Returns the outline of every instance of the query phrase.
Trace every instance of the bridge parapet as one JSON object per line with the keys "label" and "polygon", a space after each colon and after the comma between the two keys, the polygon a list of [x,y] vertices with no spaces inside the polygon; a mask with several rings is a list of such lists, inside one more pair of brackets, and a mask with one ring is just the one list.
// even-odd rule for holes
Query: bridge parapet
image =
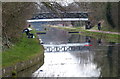
{"label": "bridge parapet", "polygon": [[48,19],[61,18],[88,18],[88,13],[87,12],[83,13],[82,12],[80,13],[43,13],[35,14],[32,19]]}

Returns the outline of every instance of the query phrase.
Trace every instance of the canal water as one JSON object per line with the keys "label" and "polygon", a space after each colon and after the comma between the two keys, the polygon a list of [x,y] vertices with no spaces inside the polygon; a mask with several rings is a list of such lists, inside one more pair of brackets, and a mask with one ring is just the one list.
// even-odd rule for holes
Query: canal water
{"label": "canal water", "polygon": [[[45,51],[48,49],[45,50],[44,56],[45,56],[44,60],[44,64],[40,67],[38,62],[38,66],[36,66],[32,68],[34,70],[29,69],[19,74],[19,76],[30,77],[117,77],[118,73],[118,45],[120,44],[113,42],[108,42],[103,39],[99,38],[94,38],[87,36],[83,36],[79,34],[70,33],[64,30],[59,29],[50,27],[44,27],[46,26],[41,27],[37,26],[40,24],[35,23],[37,24],[33,24],[34,28],[39,31],[44,31],[47,33],[45,34],[41,34],[39,35],[39,39],[41,39],[43,46],[50,45],[51,47],[55,45],[59,47],[61,46],[59,45],[63,45],[67,46],[68,44],[72,45],[73,43],[73,50],[71,50],[65,51],[67,50],[60,51],[63,49],[59,49],[59,51]],[[79,48],[75,46],[79,44],[80,44],[80,48]],[[86,46],[87,43],[91,44],[89,45],[91,46]],[[27,75],[22,75],[25,74]],[[29,72],[30,70],[30,74]]]}

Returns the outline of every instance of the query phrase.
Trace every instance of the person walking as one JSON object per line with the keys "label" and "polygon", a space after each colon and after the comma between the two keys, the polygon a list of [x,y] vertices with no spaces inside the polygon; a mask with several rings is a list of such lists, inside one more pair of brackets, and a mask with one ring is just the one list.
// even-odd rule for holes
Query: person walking
{"label": "person walking", "polygon": [[98,29],[100,32],[101,28],[101,22],[99,22],[98,25]]}

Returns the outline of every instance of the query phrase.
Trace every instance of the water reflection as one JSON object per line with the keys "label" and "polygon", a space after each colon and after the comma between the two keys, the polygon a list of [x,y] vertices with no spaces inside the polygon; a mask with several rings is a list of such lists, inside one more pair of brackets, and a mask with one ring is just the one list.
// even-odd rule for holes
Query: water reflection
{"label": "water reflection", "polygon": [[45,52],[45,62],[43,66],[33,73],[33,77],[101,77],[116,77],[117,75],[118,67],[118,57],[117,59],[118,53],[118,46],[114,43],[109,43],[102,39],[101,38],[103,37],[101,37],[97,39],[87,36],[83,36],[75,34],[70,34],[67,32],[63,30],[59,30],[55,28],[49,28],[49,31],[46,32],[46,35],[40,35],[40,38],[43,40],[44,44],[59,44],[76,43],[83,43],[87,42],[92,44],[94,46],[86,48],[85,49],[81,51],[81,50],[77,52],[73,52],[51,53]]}
{"label": "water reflection", "polygon": [[39,38],[41,38],[44,44],[62,44],[63,42],[63,44],[68,42],[68,38],[71,36],[68,34],[69,33],[63,30],[59,30],[54,28],[50,28],[48,29],[50,30],[46,31],[46,35],[39,35]]}
{"label": "water reflection", "polygon": [[101,45],[102,44],[102,40],[103,39],[99,38],[97,40],[98,45]]}
{"label": "water reflection", "polygon": [[35,77],[98,77],[100,74],[100,69],[98,69],[96,64],[93,63],[93,57],[90,53],[89,55],[89,52],[83,53],[71,53],[67,52],[69,53],[45,53],[45,62],[43,66],[36,71],[33,75]]}
{"label": "water reflection", "polygon": [[[83,47],[83,48],[82,52],[80,49],[78,52],[63,52],[53,53],[45,52],[45,61],[44,65],[35,72],[33,73],[33,77],[99,77],[100,75],[100,73],[101,69],[97,67],[97,65],[98,64],[94,63],[94,52],[90,50],[92,48],[88,47]],[[44,44],[51,44],[51,45],[55,44],[59,44],[74,43],[84,43],[86,42],[91,43],[91,37],[72,34],[70,34],[67,32],[63,30],[59,30],[54,28],[51,28],[47,33],[46,35],[40,35],[40,37],[44,42]]]}
{"label": "water reflection", "polygon": [[85,36],[85,42],[91,43],[91,37],[89,36]]}
{"label": "water reflection", "polygon": [[101,76],[104,77],[117,77],[118,71],[118,46],[114,43],[106,43],[108,44],[103,44],[99,46],[96,46],[97,49],[94,49],[95,53],[94,57],[95,55],[95,63],[97,63],[98,67],[101,68]]}
{"label": "water reflection", "polygon": [[113,71],[113,61],[112,57],[113,51],[114,46],[108,46],[107,58],[108,60],[109,68],[109,72],[112,72],[110,73],[108,74],[111,75],[112,75]]}

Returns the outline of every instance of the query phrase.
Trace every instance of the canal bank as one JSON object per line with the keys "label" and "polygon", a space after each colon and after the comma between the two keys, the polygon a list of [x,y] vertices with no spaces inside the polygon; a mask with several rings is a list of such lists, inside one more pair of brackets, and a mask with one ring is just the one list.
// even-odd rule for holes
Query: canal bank
{"label": "canal bank", "polygon": [[[105,40],[109,42],[115,42],[120,43],[119,36],[120,38],[120,33],[116,32],[103,31],[93,30],[84,30],[84,29],[79,27],[77,28],[65,27],[51,26],[52,27],[53,27],[66,30],[70,32],[79,32],[77,34],[79,33],[80,35],[89,36],[96,38],[100,38]],[[74,34],[75,34],[76,33],[74,33]]]}
{"label": "canal bank", "polygon": [[120,35],[118,34],[107,33],[96,31],[97,32],[93,31],[85,30],[85,31],[80,33],[83,35],[87,35],[95,38],[100,38],[105,40],[109,42],[113,42],[120,43],[119,36],[120,38]]}
{"label": "canal bank", "polygon": [[38,61],[40,65],[42,65],[44,60],[44,50],[43,46],[39,44],[39,40],[35,38],[30,38],[30,39],[23,35],[24,36],[20,38],[22,39],[14,46],[4,52],[3,51],[2,58],[2,75],[3,77],[8,76],[17,75],[17,73],[20,73],[18,72],[23,71],[37,64],[38,64]]}

